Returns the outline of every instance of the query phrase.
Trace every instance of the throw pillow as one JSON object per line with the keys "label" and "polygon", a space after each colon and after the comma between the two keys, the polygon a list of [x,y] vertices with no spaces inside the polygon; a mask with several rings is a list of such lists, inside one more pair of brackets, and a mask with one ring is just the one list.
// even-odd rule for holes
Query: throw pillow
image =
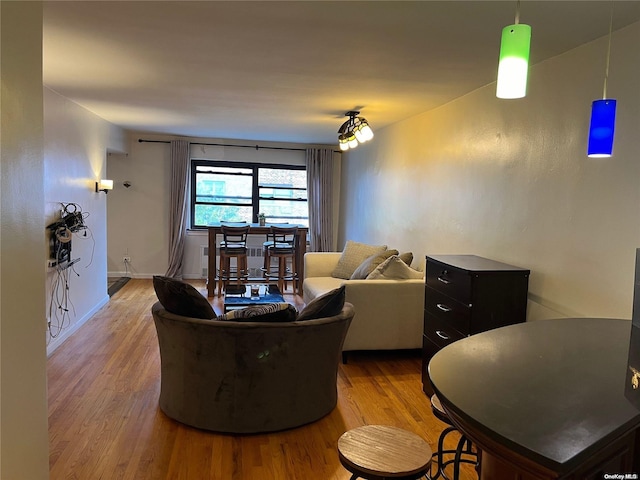
{"label": "throw pillow", "polygon": [[350,279],[365,279],[376,267],[382,263],[388,258],[393,255],[398,255],[398,250],[391,249],[378,254],[373,255],[364,260],[356,269],[351,276]]}
{"label": "throw pillow", "polygon": [[413,269],[409,266],[397,256],[391,256],[376,268],[367,278],[368,279],[397,280],[404,279],[419,279],[423,278],[423,273]]}
{"label": "throw pillow", "polygon": [[194,318],[207,319],[212,319],[216,317],[216,313],[206,298],[198,292],[196,288],[191,285],[173,278],[162,276],[153,276],[153,285],[157,296],[164,309],[173,314]]}
{"label": "throw pillow", "polygon": [[241,309],[233,310],[216,318],[215,320],[243,322],[290,322],[296,320],[297,312],[294,306],[288,303],[274,303],[270,304],[253,306]]}
{"label": "throw pillow", "polygon": [[337,315],[341,312],[345,302],[345,286],[343,285],[340,287],[330,291],[314,299],[302,310],[298,316],[297,321],[311,320],[313,319],[330,317]]}
{"label": "throw pillow", "polygon": [[346,244],[341,256],[332,274],[332,276],[336,278],[349,279],[356,269],[364,260],[373,255],[381,253],[387,249],[387,245],[377,246],[369,245],[349,240]]}
{"label": "throw pillow", "polygon": [[400,253],[399,258],[405,263],[409,266],[411,266],[413,260],[413,256],[412,252],[406,252],[401,254]]}

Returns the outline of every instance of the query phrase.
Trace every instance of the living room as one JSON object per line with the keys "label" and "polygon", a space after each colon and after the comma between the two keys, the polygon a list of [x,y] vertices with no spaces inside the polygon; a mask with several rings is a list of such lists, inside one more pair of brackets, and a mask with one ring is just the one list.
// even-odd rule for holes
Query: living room
{"label": "living room", "polygon": [[[335,158],[340,187],[336,208],[336,250],[349,239],[411,251],[422,262],[426,254],[471,253],[530,269],[528,320],[568,316],[631,318],[635,250],[640,242],[638,141],[640,65],[637,58],[640,22],[613,31],[608,92],[618,100],[614,156],[609,159],[587,159],[586,144],[590,104],[602,91],[607,35],[531,66],[527,98],[509,102],[495,99],[495,84],[487,84],[439,107],[375,130],[375,140]],[[168,146],[138,143],[138,138],[170,140],[174,136],[125,131],[38,82],[41,67],[39,15],[28,5],[10,12],[2,2],[3,89],[8,85],[33,107],[21,110],[25,123],[17,123],[3,96],[3,119],[14,119],[14,130],[3,130],[3,172],[11,173],[20,191],[8,187],[3,174],[2,291],[2,364],[3,408],[15,408],[14,420],[2,418],[2,435],[22,440],[2,443],[2,469],[32,468],[40,471],[24,478],[40,478],[43,464],[47,465],[46,400],[45,372],[47,347],[40,334],[48,306],[48,273],[44,271],[43,227],[56,217],[61,202],[81,204],[95,241],[79,239],[73,245],[81,261],[71,281],[70,294],[75,311],[66,332],[85,322],[108,302],[105,282],[110,271],[121,272],[122,239],[130,240],[126,247],[141,277],[166,271],[167,225],[154,219],[168,202]],[[193,136],[193,141],[301,147],[306,144]],[[93,192],[93,181],[113,177],[116,188],[107,196]],[[34,153],[30,155],[9,140],[26,138]],[[6,51],[7,40],[21,43],[21,55]],[[189,256],[195,260],[201,240],[195,237]],[[19,71],[18,81],[9,85],[8,72]],[[10,365],[24,365],[17,376],[11,374]],[[21,26],[19,32],[7,27],[11,18]],[[44,192],[30,192],[33,184],[44,184]],[[196,260],[186,275],[199,275]],[[32,140],[34,131],[43,135],[40,145]],[[126,179],[132,182],[131,190],[121,186]],[[135,194],[145,201],[130,201]]]}

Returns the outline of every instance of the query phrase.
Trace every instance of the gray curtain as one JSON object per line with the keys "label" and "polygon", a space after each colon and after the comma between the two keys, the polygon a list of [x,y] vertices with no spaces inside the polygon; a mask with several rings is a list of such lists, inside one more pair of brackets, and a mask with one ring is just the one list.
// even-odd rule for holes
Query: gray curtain
{"label": "gray curtain", "polygon": [[333,194],[332,189],[333,165],[333,149],[314,149],[308,148],[306,152],[307,186],[309,217],[310,251],[332,251],[333,234],[332,207]]}
{"label": "gray curtain", "polygon": [[190,155],[190,142],[183,140],[172,140],[171,145],[171,179],[169,225],[169,266],[165,276],[182,279],[183,257],[187,223],[187,207],[189,202],[187,198]]}

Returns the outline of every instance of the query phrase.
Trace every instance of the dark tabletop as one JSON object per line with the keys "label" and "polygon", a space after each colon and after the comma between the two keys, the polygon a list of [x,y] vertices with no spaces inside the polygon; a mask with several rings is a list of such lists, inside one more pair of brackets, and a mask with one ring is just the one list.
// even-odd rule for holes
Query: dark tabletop
{"label": "dark tabletop", "polygon": [[429,374],[435,390],[445,407],[452,410],[471,427],[489,436],[513,451],[557,472],[568,472],[616,437],[640,424],[640,413],[625,399],[624,392],[631,324],[628,320],[578,318],[534,321],[505,327],[474,335],[453,343],[438,352],[429,363]]}

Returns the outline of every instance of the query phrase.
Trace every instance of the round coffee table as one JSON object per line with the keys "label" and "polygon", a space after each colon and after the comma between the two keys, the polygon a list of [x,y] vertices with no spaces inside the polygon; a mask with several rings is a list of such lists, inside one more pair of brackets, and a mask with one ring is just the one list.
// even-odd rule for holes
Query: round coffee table
{"label": "round coffee table", "polygon": [[354,475],[350,479],[360,478],[371,480],[378,480],[389,478],[412,480],[421,478],[429,472],[431,463],[432,452],[428,444],[418,435],[396,427],[379,425],[367,425],[347,431],[338,439],[338,453],[341,464]]}

